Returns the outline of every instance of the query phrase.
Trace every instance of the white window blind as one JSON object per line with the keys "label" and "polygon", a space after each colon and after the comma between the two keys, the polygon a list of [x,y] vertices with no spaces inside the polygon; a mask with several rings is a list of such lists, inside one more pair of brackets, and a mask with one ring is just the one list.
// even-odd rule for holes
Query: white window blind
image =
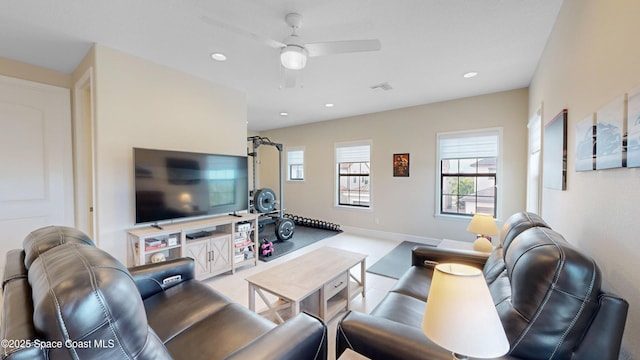
{"label": "white window blind", "polygon": [[472,134],[447,134],[439,135],[439,149],[440,159],[454,159],[475,158],[498,157],[498,139],[499,135],[497,131],[491,131],[481,133],[475,132]]}
{"label": "white window blind", "polygon": [[288,148],[287,151],[287,157],[288,181],[302,181],[304,178],[304,147]]}
{"label": "white window blind", "polygon": [[289,165],[297,165],[304,164],[304,151],[302,150],[292,150],[287,152],[287,160]]}
{"label": "white window blind", "polygon": [[370,145],[356,145],[354,146],[342,146],[336,148],[336,158],[338,163],[351,162],[370,162]]}

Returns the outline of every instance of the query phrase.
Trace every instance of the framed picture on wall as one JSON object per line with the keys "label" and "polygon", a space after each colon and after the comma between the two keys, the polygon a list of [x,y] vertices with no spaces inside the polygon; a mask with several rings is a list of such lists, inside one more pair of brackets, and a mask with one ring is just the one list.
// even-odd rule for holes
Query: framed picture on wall
{"label": "framed picture on wall", "polygon": [[409,153],[401,153],[393,155],[393,177],[409,177],[410,163],[410,157]]}
{"label": "framed picture on wall", "polygon": [[596,118],[596,147],[595,158],[597,170],[604,169],[619,168],[623,166],[623,141],[624,112],[625,100],[624,96],[620,96],[609,103],[597,111]]}
{"label": "framed picture on wall", "polygon": [[560,113],[553,118],[550,122],[545,125],[543,135],[543,186],[547,188],[561,190],[566,190],[567,151],[567,109],[563,109]]}
{"label": "framed picture on wall", "polygon": [[575,171],[584,171],[595,170],[595,155],[596,137],[595,116],[594,112],[586,117],[576,125],[575,136],[575,142],[576,146],[575,153]]}
{"label": "framed picture on wall", "polygon": [[629,91],[627,99],[628,99],[627,104],[627,167],[640,167],[640,85],[633,90]]}

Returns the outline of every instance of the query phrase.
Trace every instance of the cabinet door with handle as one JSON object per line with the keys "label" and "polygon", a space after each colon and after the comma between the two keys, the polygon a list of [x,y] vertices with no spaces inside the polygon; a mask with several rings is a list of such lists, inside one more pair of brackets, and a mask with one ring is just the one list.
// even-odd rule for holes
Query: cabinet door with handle
{"label": "cabinet door with handle", "polygon": [[194,260],[195,275],[196,279],[201,279],[205,277],[210,272],[211,268],[211,253],[209,244],[209,240],[202,240],[198,241],[189,241],[185,248],[186,253],[185,256],[193,258]]}
{"label": "cabinet door with handle", "polygon": [[216,273],[216,270],[223,269],[228,270],[231,264],[231,245],[230,236],[224,236],[212,239],[210,243],[210,250],[212,254],[211,261],[211,271]]}

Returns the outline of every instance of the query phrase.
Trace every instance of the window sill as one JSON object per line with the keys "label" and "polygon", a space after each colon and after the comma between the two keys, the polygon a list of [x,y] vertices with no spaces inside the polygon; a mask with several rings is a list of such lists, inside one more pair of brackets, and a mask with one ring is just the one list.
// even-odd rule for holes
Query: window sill
{"label": "window sill", "polygon": [[334,204],[334,208],[341,210],[352,210],[362,212],[372,212],[374,208],[370,207],[360,207],[356,206],[340,205],[336,204],[335,206]]}

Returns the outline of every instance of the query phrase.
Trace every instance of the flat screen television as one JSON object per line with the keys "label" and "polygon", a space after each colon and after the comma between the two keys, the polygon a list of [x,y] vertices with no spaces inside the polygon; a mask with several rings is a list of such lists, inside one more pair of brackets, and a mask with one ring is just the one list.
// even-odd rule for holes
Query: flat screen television
{"label": "flat screen television", "polygon": [[137,148],[133,148],[135,200],[135,224],[154,223],[190,217],[210,216],[228,214],[248,210],[248,161],[246,156],[239,156]]}

